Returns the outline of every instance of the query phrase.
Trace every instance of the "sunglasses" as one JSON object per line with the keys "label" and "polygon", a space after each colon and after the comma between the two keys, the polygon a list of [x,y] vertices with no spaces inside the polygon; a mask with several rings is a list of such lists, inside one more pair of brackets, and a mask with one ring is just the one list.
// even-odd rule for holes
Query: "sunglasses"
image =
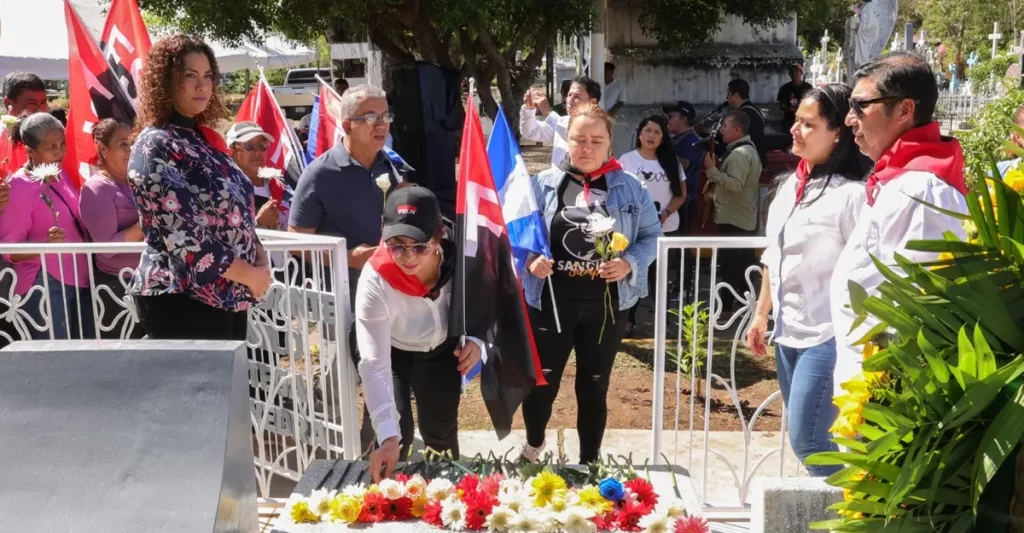
{"label": "sunglasses", "polygon": [[427,255],[431,250],[433,246],[429,243],[422,243],[418,244],[388,244],[387,248],[393,258],[399,258],[404,257],[408,252],[415,256],[422,256]]}
{"label": "sunglasses", "polygon": [[269,144],[265,143],[256,144],[251,142],[247,142],[240,145],[243,151],[248,152],[265,152],[269,150]]}
{"label": "sunglasses", "polygon": [[359,121],[364,122],[369,125],[373,126],[380,122],[384,124],[391,124],[394,120],[394,114],[389,111],[382,114],[379,114],[375,112],[369,112],[362,115],[350,118],[351,121]]}
{"label": "sunglasses", "polygon": [[[854,98],[849,98],[849,105],[857,117],[863,117],[865,113],[865,108],[875,104],[893,102],[905,99],[908,97],[898,96],[886,96],[877,98],[863,100]],[[919,103],[919,100],[914,99],[915,104]]]}

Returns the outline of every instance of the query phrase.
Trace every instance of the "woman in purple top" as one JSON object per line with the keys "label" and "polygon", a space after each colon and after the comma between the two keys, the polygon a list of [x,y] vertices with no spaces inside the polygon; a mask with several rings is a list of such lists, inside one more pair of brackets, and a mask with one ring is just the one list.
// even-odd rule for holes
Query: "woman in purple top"
{"label": "woman in purple top", "polygon": [[219,133],[209,127],[226,115],[220,96],[217,63],[210,47],[199,39],[179,34],[163,39],[152,47],[142,75],[140,105],[136,128],[142,130],[133,146],[129,163],[129,179],[139,210],[147,247],[130,287],[142,324],[151,339],[246,340],[246,311],[263,297],[271,283],[268,257],[257,238],[253,186],[227,153],[227,145]]}
{"label": "woman in purple top", "polygon": [[[10,200],[0,220],[0,243],[80,243],[88,241],[79,213],[79,194],[64,171],[59,169],[65,154],[65,133],[62,124],[49,113],[35,113],[20,120],[13,128],[12,141],[25,146],[29,161],[10,177]],[[36,340],[50,338],[49,327],[52,323],[53,338],[94,338],[94,327],[87,257],[81,254],[46,254],[42,264],[39,254],[5,254],[4,259],[14,264],[16,276],[15,293],[29,299],[22,308],[29,316],[29,331]],[[42,299],[44,293],[49,295],[49,305]]]}
{"label": "woman in purple top", "polygon": [[[144,236],[139,223],[139,214],[128,181],[128,164],[131,151],[132,125],[113,119],[103,119],[92,129],[98,155],[95,162],[100,170],[86,181],[82,189],[80,203],[81,218],[93,242],[141,242]],[[97,254],[93,272],[99,298],[103,303],[100,320],[101,336],[105,338],[141,337],[143,333],[140,326],[129,333],[122,301],[126,291],[126,285],[140,261],[140,252],[113,254]]]}

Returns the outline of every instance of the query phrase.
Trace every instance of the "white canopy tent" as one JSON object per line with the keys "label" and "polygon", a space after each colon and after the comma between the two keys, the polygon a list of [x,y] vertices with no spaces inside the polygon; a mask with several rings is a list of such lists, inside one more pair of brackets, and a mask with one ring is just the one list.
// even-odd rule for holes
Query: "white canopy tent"
{"label": "white canopy tent", "polygon": [[[0,0],[0,77],[17,69],[32,72],[44,79],[57,80],[68,79],[67,60],[68,56],[67,35],[63,0]],[[259,66],[266,68],[287,68],[315,61],[315,51],[307,47],[293,44],[278,36],[270,35],[262,45],[247,43],[237,48],[211,41],[221,72],[231,72]],[[71,0],[83,22],[97,39],[102,31],[105,19],[104,7],[96,0]],[[151,34],[154,43],[159,37]]]}

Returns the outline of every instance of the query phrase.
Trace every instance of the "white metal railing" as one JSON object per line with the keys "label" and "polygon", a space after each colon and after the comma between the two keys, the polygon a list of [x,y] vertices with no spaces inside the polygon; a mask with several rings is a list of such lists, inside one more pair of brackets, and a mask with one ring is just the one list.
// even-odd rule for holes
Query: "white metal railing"
{"label": "white metal railing", "polygon": [[[696,487],[702,504],[709,505],[709,484],[712,480],[731,479],[735,486],[739,507],[745,506],[754,478],[771,457],[778,456],[778,476],[785,476],[786,422],[781,393],[776,390],[758,406],[748,421],[739,396],[736,369],[737,350],[742,342],[753,313],[759,289],[760,264],[749,264],[745,271],[746,287],[732,287],[719,278],[718,262],[720,249],[764,249],[768,243],[767,237],[711,237],[707,238],[663,237],[658,240],[656,274],[654,366],[652,409],[652,460],[658,464],[666,456],[675,464],[686,465],[693,478],[700,477]],[[742,427],[743,457],[739,465],[711,445],[712,424],[711,419],[712,390],[715,385],[726,391]],[[754,462],[752,442],[757,420],[774,401],[782,413],[778,447],[770,449]],[[666,429],[664,422],[666,399],[665,383],[667,355],[671,350],[676,358],[683,355],[684,346],[689,347],[689,399],[684,398],[682,390],[684,375],[677,360],[675,367],[675,408],[674,427]],[[680,295],[678,309],[680,320],[673,324],[668,318],[669,253],[672,249],[681,251],[679,286],[691,289],[690,303]],[[716,335],[730,332],[728,376],[714,373]],[[702,301],[710,303],[706,322],[702,323],[696,313],[687,332],[683,329],[684,306]],[[737,301],[733,313],[727,317],[722,311],[722,296],[727,290]],[[704,365],[703,406],[698,405],[698,374],[696,360]],[[699,435],[702,440],[698,460],[700,472],[695,471],[695,440]],[[699,407],[703,408],[703,429],[695,425],[695,414]],[[688,422],[681,428],[679,416],[689,409]],[[703,340],[698,332],[706,327],[707,339]],[[669,329],[677,336],[669,346]],[[680,449],[689,456],[683,461],[679,461]],[[681,434],[688,437],[689,442],[679,443]],[[674,437],[667,445],[666,430]],[[687,333],[695,341],[686,342]]]}
{"label": "white metal railing", "polygon": [[989,95],[975,95],[955,94],[944,92],[939,95],[935,112],[935,120],[939,122],[942,128],[947,131],[955,131],[965,129],[969,120],[979,114],[982,108],[997,97]]}
{"label": "white metal railing", "polygon": [[[318,458],[358,458],[360,451],[355,368],[350,357],[347,332],[351,314],[346,247],[343,239],[259,230],[260,240],[270,256],[275,280],[262,303],[249,310],[247,338],[255,469],[261,496],[268,496],[275,475],[297,482],[311,461]],[[95,282],[96,254],[141,253],[145,248],[144,243],[0,244],[0,254],[38,254],[55,262],[59,271],[84,264],[88,272],[88,298],[73,298],[75,304],[62,306],[66,312],[55,318],[50,293],[66,302],[76,292],[61,283],[53,288],[47,259],[42,261],[43,285],[34,285],[25,295],[16,295],[17,275],[11,267],[0,272],[0,338],[4,343],[35,338],[140,338],[142,333],[132,296],[126,294],[128,269],[122,273],[117,287]],[[92,320],[68,321],[74,315],[87,317],[91,310]],[[63,332],[54,326],[58,320],[66,323]]]}

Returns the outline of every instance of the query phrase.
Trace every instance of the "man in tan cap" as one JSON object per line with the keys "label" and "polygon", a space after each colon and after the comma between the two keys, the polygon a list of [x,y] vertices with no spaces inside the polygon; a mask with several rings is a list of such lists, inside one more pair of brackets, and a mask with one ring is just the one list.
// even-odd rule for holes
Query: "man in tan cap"
{"label": "man in tan cap", "polygon": [[239,168],[243,171],[253,184],[255,195],[256,218],[258,226],[265,229],[286,230],[287,218],[280,215],[286,212],[293,193],[284,181],[260,175],[260,170],[267,167],[268,151],[273,144],[275,139],[254,122],[245,121],[234,123],[227,133],[226,140],[232,157]]}

